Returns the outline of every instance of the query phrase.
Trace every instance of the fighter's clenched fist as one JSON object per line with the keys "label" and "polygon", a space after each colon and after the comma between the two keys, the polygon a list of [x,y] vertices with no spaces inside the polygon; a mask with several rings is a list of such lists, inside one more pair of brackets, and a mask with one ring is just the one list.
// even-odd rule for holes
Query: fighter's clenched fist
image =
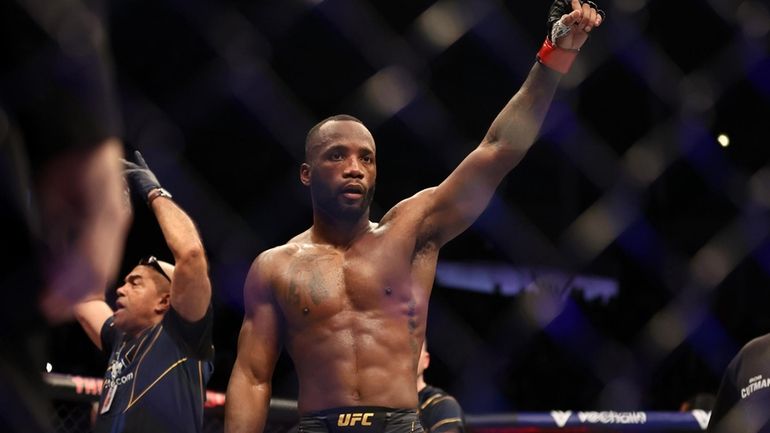
{"label": "fighter's clenched fist", "polygon": [[601,25],[605,18],[605,13],[592,1],[570,0],[555,0],[550,9],[548,19],[548,34],[542,48],[538,54],[538,61],[548,67],[562,73],[567,73],[577,53],[588,38],[588,34],[592,29]]}

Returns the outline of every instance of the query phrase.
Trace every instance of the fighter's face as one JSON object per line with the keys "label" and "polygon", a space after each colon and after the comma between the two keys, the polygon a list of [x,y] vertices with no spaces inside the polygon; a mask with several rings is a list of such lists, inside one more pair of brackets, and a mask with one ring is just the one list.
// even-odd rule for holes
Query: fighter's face
{"label": "fighter's face", "polygon": [[376,175],[375,147],[373,138],[368,130],[357,121],[330,121],[320,128],[309,150],[308,162],[302,165],[301,176],[302,182],[310,187],[314,205],[324,211],[341,218],[358,218],[368,210],[374,194]]}
{"label": "fighter's face", "polygon": [[124,278],[124,284],[117,289],[116,310],[114,314],[114,323],[117,328],[128,333],[136,333],[152,325],[158,314],[163,314],[168,304],[168,291],[158,290],[158,277],[152,274],[155,270],[146,266],[137,266]]}

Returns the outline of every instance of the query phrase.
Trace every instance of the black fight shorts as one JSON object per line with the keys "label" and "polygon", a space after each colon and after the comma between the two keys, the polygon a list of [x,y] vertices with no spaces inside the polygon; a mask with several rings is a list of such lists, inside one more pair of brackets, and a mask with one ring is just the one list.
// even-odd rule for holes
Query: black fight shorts
{"label": "black fight shorts", "polygon": [[330,409],[311,413],[301,417],[298,429],[300,433],[424,433],[416,410],[412,409],[397,409],[381,407],[358,406],[360,407],[347,407]]}

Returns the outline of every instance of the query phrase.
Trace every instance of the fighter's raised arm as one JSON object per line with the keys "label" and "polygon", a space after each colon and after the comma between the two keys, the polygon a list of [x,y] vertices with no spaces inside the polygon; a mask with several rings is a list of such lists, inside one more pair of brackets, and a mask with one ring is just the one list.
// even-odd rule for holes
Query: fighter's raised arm
{"label": "fighter's raised arm", "polygon": [[440,246],[464,231],[482,212],[505,175],[519,163],[534,142],[544,119],[562,74],[567,72],[578,51],[586,41],[588,32],[602,23],[603,13],[591,2],[558,0],[553,4],[549,16],[549,35],[538,55],[538,62],[534,65],[520,90],[513,96],[494,120],[482,141],[439,186],[424,191],[415,196],[419,204],[425,205],[425,215],[419,232],[430,237]]}
{"label": "fighter's raised arm", "polygon": [[226,395],[225,428],[226,433],[263,432],[271,394],[271,380],[274,368],[281,349],[280,336],[280,314],[274,301],[272,288],[268,276],[270,251],[266,251],[256,258],[249,272],[244,287],[244,297],[246,310],[238,341],[237,357],[231,373]]}

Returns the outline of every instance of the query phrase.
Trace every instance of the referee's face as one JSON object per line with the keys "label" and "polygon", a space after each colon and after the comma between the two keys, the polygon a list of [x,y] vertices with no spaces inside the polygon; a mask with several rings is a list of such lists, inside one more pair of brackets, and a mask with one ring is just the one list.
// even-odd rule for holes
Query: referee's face
{"label": "referee's face", "polygon": [[147,266],[137,266],[124,278],[124,284],[117,289],[116,309],[114,313],[114,324],[121,330],[130,334],[138,333],[147,328],[154,325],[159,317],[166,311],[168,302],[168,294],[158,290],[156,278],[152,273],[157,271]]}

